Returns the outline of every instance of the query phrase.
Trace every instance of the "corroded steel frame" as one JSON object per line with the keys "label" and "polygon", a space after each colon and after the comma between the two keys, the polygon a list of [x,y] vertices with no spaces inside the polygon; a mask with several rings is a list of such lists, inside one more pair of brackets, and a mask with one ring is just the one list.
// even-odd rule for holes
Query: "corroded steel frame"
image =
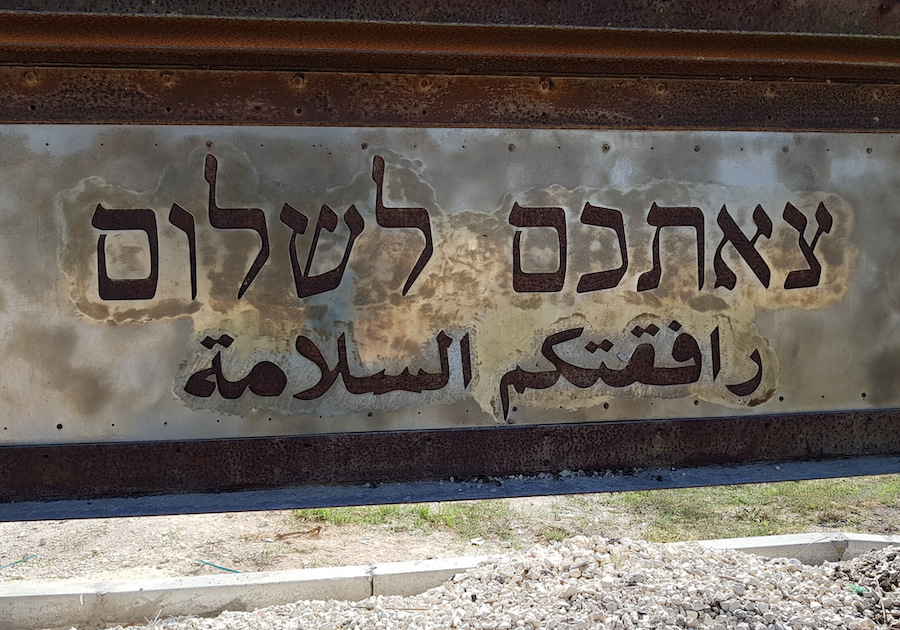
{"label": "corroded steel frame", "polygon": [[884,411],[802,414],[733,418],[700,418],[696,419],[370,433],[356,433],[265,438],[13,447],[3,447],[0,474],[6,481],[0,492],[0,501],[24,501],[36,499],[103,498],[175,492],[232,492],[241,490],[339,483],[359,485],[454,478],[499,477],[528,473],[587,470],[623,474],[645,468],[683,468],[767,461],[820,460],[835,458],[896,455],[900,434],[897,410]]}
{"label": "corroded steel frame", "polygon": [[304,125],[362,126],[748,130],[775,131],[867,131],[884,133],[900,131],[900,84],[892,82],[858,83],[807,81],[648,77],[477,76],[412,73],[359,73],[113,68],[0,67],[0,123]]}
{"label": "corroded steel frame", "polygon": [[[747,28],[727,21],[727,10],[700,2],[723,22],[718,32],[705,32],[678,1],[670,4],[674,22],[659,24],[651,9],[633,9],[602,25],[603,13],[538,16],[544,3],[525,2],[507,18],[477,12],[474,25],[452,23],[456,2],[438,3],[444,11],[430,23],[412,20],[378,21],[380,15],[351,16],[361,20],[327,21],[323,6],[310,2],[309,21],[276,6],[271,16],[257,16],[246,5],[226,3],[190,18],[167,15],[113,15],[88,7],[85,13],[24,12],[28,3],[4,2],[0,30],[0,123],[306,125],[896,132],[900,131],[900,27],[897,3],[864,3],[863,27],[843,27],[838,16],[852,7],[835,0],[799,33],[773,33],[778,11],[753,3]],[[420,482],[579,470],[599,472],[596,481],[558,492],[609,488],[607,473],[632,474],[638,469],[707,469],[721,472],[692,483],[751,481],[745,467],[762,463],[786,467],[770,479],[900,471],[900,413],[897,409],[734,418],[716,418],[199,441],[1,447],[0,452],[0,518],[51,517],[66,512],[45,501],[76,499],[95,502],[91,513],[145,513],[184,509],[135,503],[123,509],[95,507],[116,498],[185,493],[238,492],[217,509],[249,507],[238,491],[295,488],[294,504],[305,504],[303,488],[317,505],[370,501],[327,489],[359,484],[402,483],[410,490],[401,500],[462,498],[451,483],[423,492]],[[785,2],[780,11],[786,30],[803,22],[798,3]],[[516,494],[554,492],[538,482],[517,486]],[[658,474],[660,487],[680,484]],[[814,462],[800,471],[789,463]]]}

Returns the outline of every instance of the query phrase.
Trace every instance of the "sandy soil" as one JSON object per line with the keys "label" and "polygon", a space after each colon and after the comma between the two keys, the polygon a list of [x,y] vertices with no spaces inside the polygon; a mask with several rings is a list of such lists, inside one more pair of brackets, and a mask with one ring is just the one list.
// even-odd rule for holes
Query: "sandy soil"
{"label": "sandy soil", "polygon": [[[641,538],[646,525],[637,516],[618,513],[583,494],[584,498],[560,496],[534,497],[506,500],[511,509],[504,530],[513,536],[489,536],[473,541],[450,529],[399,531],[390,526],[335,525],[297,520],[290,511],[255,512],[13,523],[0,523],[0,580],[0,584],[14,580],[43,581],[121,580],[144,578],[220,574],[227,569],[241,572],[280,570],[328,566],[357,565],[455,556],[496,554],[524,548],[558,533]],[[855,531],[890,534],[900,531],[900,506],[871,509]],[[836,531],[834,527],[814,527],[809,530]]]}
{"label": "sandy soil", "polygon": [[0,570],[0,583],[11,581],[110,580],[214,574],[224,572],[210,564],[240,572],[367,564],[444,557],[501,553],[511,547],[523,547],[541,538],[541,532],[550,522],[589,534],[638,536],[638,532],[604,528],[591,526],[577,507],[557,509],[554,496],[508,500],[513,508],[509,525],[516,534],[513,541],[488,538],[472,542],[451,531],[395,531],[389,526],[368,527],[297,521],[290,511],[280,511],[12,523],[0,523],[0,567],[27,557],[31,559]]}

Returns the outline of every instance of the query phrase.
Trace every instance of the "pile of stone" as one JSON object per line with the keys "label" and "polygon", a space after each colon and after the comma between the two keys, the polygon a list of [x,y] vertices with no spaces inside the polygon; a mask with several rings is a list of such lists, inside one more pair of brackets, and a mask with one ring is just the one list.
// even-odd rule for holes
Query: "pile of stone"
{"label": "pile of stone", "polygon": [[436,588],[414,597],[373,597],[360,602],[306,601],[244,613],[225,613],[211,619],[191,618],[159,620],[153,630],[325,630],[425,628],[444,629],[488,628],[505,629],[666,629],[695,628],[749,630],[860,629],[898,627],[900,612],[894,605],[898,579],[898,549],[888,548],[845,563],[807,566],[794,559],[768,559],[727,550],[713,550],[694,544],[656,544],[642,541],[576,537],[560,543],[539,544],[526,552],[487,562]]}
{"label": "pile of stone", "polygon": [[900,593],[897,592],[900,587],[900,548],[890,547],[877,551],[871,552],[837,566],[837,576],[856,585],[868,609],[873,611],[875,621],[891,628],[900,628]]}

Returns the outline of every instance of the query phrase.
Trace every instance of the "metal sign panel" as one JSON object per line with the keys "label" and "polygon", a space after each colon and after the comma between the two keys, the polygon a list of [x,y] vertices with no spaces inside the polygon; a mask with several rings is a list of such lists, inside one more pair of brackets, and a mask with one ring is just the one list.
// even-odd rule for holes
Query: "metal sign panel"
{"label": "metal sign panel", "polygon": [[897,12],[886,5],[833,0],[811,13],[805,1],[753,5],[739,14],[693,3],[627,3],[615,9],[532,2],[473,10],[463,25],[448,2],[385,14],[378,8],[319,2],[262,11],[243,2],[176,2],[143,15],[121,14],[88,1],[81,11],[0,1],[0,124],[0,240],[0,351],[0,519],[311,506],[656,487],[900,471],[900,407],[892,384],[896,372],[894,251],[898,110]]}
{"label": "metal sign panel", "polygon": [[899,289],[892,282],[898,138],[866,135],[582,131],[36,126],[2,129],[4,299],[3,444],[191,439],[827,411],[899,406],[900,394],[892,384],[900,351],[892,345]]}
{"label": "metal sign panel", "polygon": [[[31,125],[0,128],[3,263],[2,386],[3,501],[13,501],[428,479],[583,468],[603,469],[889,455],[897,453],[896,312],[900,291],[893,278],[899,139],[892,135],[766,132]],[[339,498],[338,490],[290,499],[289,504],[397,500],[395,495]],[[124,512],[185,510],[143,505]],[[446,488],[415,496],[449,498]]]}

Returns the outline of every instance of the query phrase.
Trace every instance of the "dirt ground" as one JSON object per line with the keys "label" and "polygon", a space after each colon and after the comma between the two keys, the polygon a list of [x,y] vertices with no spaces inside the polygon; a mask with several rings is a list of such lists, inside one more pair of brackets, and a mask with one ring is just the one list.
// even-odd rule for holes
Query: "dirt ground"
{"label": "dirt ground", "polygon": [[508,500],[512,509],[508,525],[515,535],[512,540],[492,537],[465,539],[452,530],[396,531],[390,526],[334,525],[327,523],[298,521],[290,511],[278,511],[10,523],[0,523],[0,567],[27,558],[31,559],[0,570],[0,583],[12,581],[122,580],[224,573],[225,569],[242,572],[365,564],[445,557],[496,554],[541,540],[541,531],[553,523],[586,533],[638,536],[638,531],[600,531],[599,527],[585,527],[585,517],[576,506],[557,509],[555,497],[534,497]]}
{"label": "dirt ground", "polygon": [[[331,566],[354,565],[471,555],[491,555],[526,547],[555,535],[576,534],[640,538],[646,525],[640,518],[613,510],[596,500],[548,496],[505,500],[510,509],[503,513],[503,535],[487,535],[471,539],[455,528],[433,527],[426,531],[390,525],[332,524],[327,522],[298,520],[290,511],[278,511],[11,523],[0,523],[0,584],[16,580],[37,581],[107,581],[217,574],[230,570],[240,572],[281,570]],[[900,505],[870,510],[854,531],[890,534],[900,531]],[[811,527],[807,531],[836,531],[833,527]]]}
{"label": "dirt ground", "polygon": [[200,561],[241,572],[275,570],[424,558],[444,554],[459,555],[466,548],[451,535],[438,532],[425,537],[413,533],[384,531],[375,536],[360,527],[323,525],[319,528],[307,523],[293,523],[289,511],[279,511],[40,522],[0,525],[3,548],[0,557],[2,564],[36,554],[38,556],[2,571],[0,580],[56,580],[69,579],[124,580],[138,578],[167,577],[219,573],[223,571]]}

